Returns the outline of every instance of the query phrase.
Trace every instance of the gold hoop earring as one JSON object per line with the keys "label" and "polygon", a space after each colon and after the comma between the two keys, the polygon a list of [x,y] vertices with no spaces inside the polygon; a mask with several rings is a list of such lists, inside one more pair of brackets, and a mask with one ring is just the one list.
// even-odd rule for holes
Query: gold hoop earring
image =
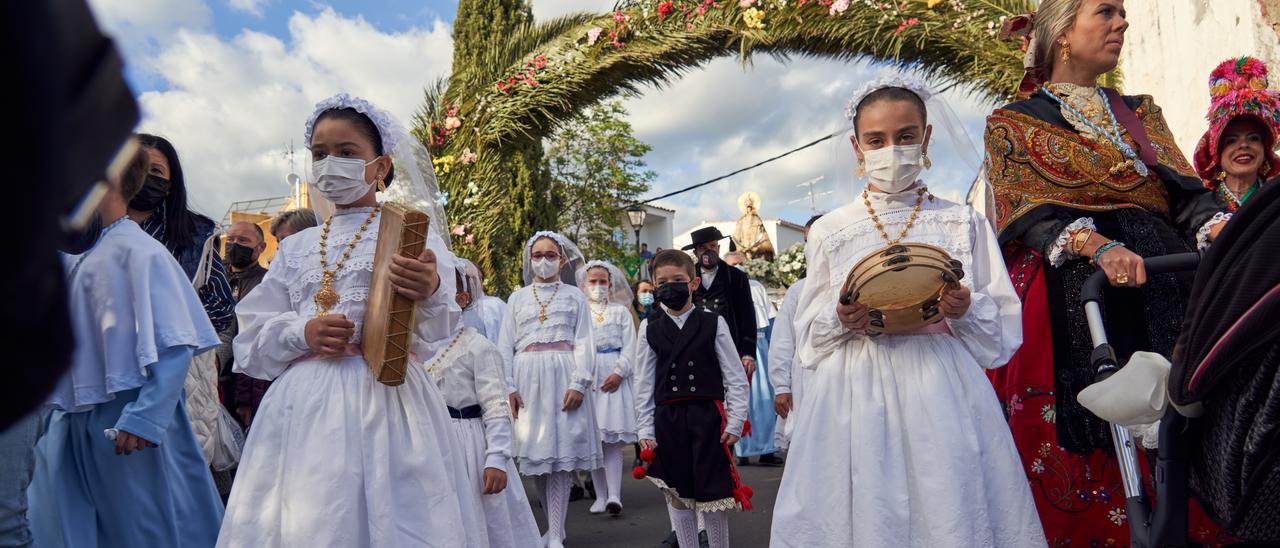
{"label": "gold hoop earring", "polygon": [[1060,41],[1059,43],[1061,50],[1061,62],[1065,64],[1069,63],[1071,55],[1070,45],[1064,41]]}
{"label": "gold hoop earring", "polygon": [[927,171],[927,169],[931,169],[932,165],[932,163],[929,157],[928,157],[926,153],[923,157],[923,166]]}

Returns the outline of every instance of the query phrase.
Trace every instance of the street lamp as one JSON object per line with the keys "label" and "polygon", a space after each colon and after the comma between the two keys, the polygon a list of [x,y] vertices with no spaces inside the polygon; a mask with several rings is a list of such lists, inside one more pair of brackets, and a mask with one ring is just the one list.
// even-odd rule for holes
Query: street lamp
{"label": "street lamp", "polygon": [[627,214],[630,222],[634,230],[637,249],[637,257],[640,253],[640,233],[646,219],[647,213],[646,209],[640,205],[633,205],[627,209]]}

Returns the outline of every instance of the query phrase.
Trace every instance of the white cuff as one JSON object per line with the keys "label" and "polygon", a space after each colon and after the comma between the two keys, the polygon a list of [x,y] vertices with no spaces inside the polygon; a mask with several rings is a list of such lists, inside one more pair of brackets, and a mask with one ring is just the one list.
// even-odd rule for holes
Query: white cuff
{"label": "white cuff", "polygon": [[1212,228],[1218,224],[1230,220],[1233,214],[1224,212],[1217,212],[1210,220],[1205,223],[1198,229],[1196,237],[1197,245],[1197,250],[1202,250],[1207,249],[1210,245],[1209,235]]}
{"label": "white cuff", "polygon": [[1092,218],[1084,217],[1077,219],[1066,227],[1059,235],[1057,239],[1050,249],[1049,256],[1049,263],[1055,267],[1061,266],[1069,256],[1075,256],[1069,249],[1069,245],[1073,233],[1081,230],[1088,229],[1097,230]]}

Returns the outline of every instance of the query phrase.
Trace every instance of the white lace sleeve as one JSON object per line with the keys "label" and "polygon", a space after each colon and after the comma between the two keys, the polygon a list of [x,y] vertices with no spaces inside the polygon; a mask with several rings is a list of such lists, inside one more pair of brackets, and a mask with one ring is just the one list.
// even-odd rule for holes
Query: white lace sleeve
{"label": "white lace sleeve", "polygon": [[1073,233],[1081,230],[1088,229],[1097,230],[1092,218],[1086,217],[1077,219],[1066,227],[1059,235],[1057,239],[1050,249],[1049,258],[1050,264],[1055,267],[1061,266],[1069,256],[1073,256],[1068,247]]}
{"label": "white lace sleeve", "polygon": [[1198,250],[1203,250],[1208,248],[1211,243],[1209,239],[1211,229],[1216,225],[1227,221],[1231,219],[1233,214],[1224,212],[1218,212],[1198,229],[1196,237]]}

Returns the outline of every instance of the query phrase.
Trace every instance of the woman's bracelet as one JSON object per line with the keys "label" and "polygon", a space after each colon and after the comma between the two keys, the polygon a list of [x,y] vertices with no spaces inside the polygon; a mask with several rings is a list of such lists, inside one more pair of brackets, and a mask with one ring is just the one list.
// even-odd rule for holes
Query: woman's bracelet
{"label": "woman's bracelet", "polygon": [[1093,235],[1094,230],[1090,228],[1084,228],[1073,233],[1071,243],[1070,245],[1072,254],[1076,256],[1080,256],[1089,239]]}
{"label": "woman's bracelet", "polygon": [[1092,259],[1093,264],[1097,265],[1102,254],[1111,249],[1117,247],[1127,247],[1121,242],[1113,240],[1099,247],[1094,253]]}

